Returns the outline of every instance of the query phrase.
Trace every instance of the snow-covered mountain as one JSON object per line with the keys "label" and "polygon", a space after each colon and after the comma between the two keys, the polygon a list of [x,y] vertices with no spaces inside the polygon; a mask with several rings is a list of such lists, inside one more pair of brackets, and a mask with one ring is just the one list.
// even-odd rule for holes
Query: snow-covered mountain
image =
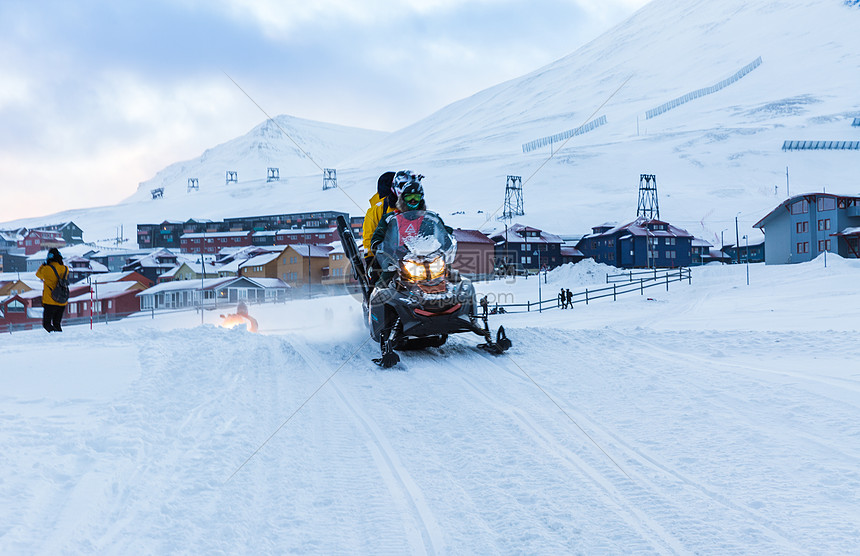
{"label": "snow-covered mountain", "polygon": [[245,135],[207,150],[197,159],[175,163],[160,171],[151,179],[141,183],[137,191],[128,201],[151,200],[151,190],[159,187],[164,188],[164,198],[176,197],[190,201],[194,197],[186,197],[189,178],[196,178],[204,197],[227,188],[226,175],[227,171],[236,172],[237,181],[234,189],[240,184],[267,182],[267,168],[278,168],[281,185],[289,185],[290,176],[300,176],[323,173],[319,166],[334,167],[336,162],[360,148],[379,141],[386,133],[317,122],[284,115],[280,115],[257,126]]}
{"label": "snow-covered mountain", "polygon": [[[860,8],[840,0],[654,0],[623,23],[561,60],[457,102],[392,134],[351,130],[279,116],[279,127],[266,122],[246,135],[207,151],[198,159],[172,165],[142,184],[136,194],[120,205],[41,218],[44,222],[72,218],[87,231],[87,239],[110,236],[121,223],[131,230],[137,222],[330,209],[362,214],[380,172],[407,167],[425,174],[429,204],[459,226],[485,229],[498,225],[508,175],[522,176],[525,216],[518,219],[557,233],[581,233],[600,223],[634,218],[640,173],[656,174],[662,217],[712,241],[738,217],[743,231],[790,193],[817,191],[859,193],[860,151],[782,151],[785,140],[860,140],[860,127],[851,124],[860,114],[860,33]],[[525,154],[523,144],[574,129],[604,115],[606,123],[588,132]],[[648,111],[702,89],[710,92],[649,119]],[[339,189],[322,191],[322,167],[337,168]],[[266,183],[265,173],[268,166],[280,167],[281,182]],[[198,177],[201,191],[186,193],[187,178]],[[151,200],[149,189],[165,186],[165,199]],[[225,171],[237,170],[239,183],[225,185]],[[310,161],[292,142],[311,155]]]}

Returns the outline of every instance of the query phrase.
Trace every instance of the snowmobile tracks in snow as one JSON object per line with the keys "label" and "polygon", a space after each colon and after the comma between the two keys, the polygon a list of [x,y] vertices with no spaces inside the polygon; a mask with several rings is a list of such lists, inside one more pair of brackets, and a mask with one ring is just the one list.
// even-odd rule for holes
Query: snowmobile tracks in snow
{"label": "snowmobile tracks in snow", "polygon": [[[687,509],[691,504],[734,515],[733,521],[745,530],[769,539],[772,545],[790,553],[798,549],[797,542],[762,515],[720,495],[705,485],[672,469],[634,446],[619,433],[599,424],[572,408],[560,398],[549,392],[571,417],[623,467],[626,477],[553,406],[559,417],[555,423],[543,425],[538,422],[539,418],[503,399],[496,389],[482,383],[468,365],[468,361],[459,354],[445,361],[461,373],[457,375],[477,397],[511,420],[515,426],[532,437],[536,445],[554,456],[560,465],[568,469],[576,483],[589,484],[605,500],[617,507],[617,514],[634,530],[639,532],[645,544],[635,550],[685,554],[705,552],[721,545],[728,551],[742,550],[743,545],[729,546],[723,537],[725,531],[711,530],[708,524],[693,516]],[[520,388],[533,390],[538,403],[552,404],[514,364],[506,359],[483,354],[478,354],[520,383]],[[567,438],[558,424],[569,423],[571,433]],[[571,445],[574,439],[583,439],[579,447]]]}
{"label": "snowmobile tracks in snow", "polygon": [[[391,446],[384,433],[375,421],[363,411],[358,403],[332,379],[326,386],[335,396],[345,413],[367,435],[369,448],[394,502],[400,508],[412,554],[436,555],[445,553],[443,534],[420,488],[401,462],[395,449]],[[332,365],[326,363],[314,349],[302,342],[291,338],[290,343],[306,364],[317,371],[322,380],[331,374]]]}

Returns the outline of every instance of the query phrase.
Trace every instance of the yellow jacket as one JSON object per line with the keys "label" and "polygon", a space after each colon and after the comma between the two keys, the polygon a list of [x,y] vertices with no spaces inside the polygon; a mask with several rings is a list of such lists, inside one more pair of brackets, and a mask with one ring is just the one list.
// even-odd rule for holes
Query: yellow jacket
{"label": "yellow jacket", "polygon": [[363,224],[363,243],[365,256],[372,254],[370,246],[372,236],[384,214],[390,212],[394,212],[395,206],[388,206],[384,213],[385,204],[384,199],[380,198],[379,193],[375,193],[370,199],[370,208],[367,210]]}
{"label": "yellow jacket", "polygon": [[[56,285],[59,277],[68,277],[69,268],[61,263],[54,261],[40,266],[36,273],[36,277],[43,281],[42,305],[66,306],[66,303],[59,303],[53,300],[51,296],[51,291]],[[54,272],[49,265],[56,269],[57,275]]]}

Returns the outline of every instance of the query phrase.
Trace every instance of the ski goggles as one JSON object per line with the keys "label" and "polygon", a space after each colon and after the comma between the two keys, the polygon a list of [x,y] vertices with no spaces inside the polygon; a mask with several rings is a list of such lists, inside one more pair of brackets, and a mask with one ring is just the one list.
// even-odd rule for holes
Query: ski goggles
{"label": "ski goggles", "polygon": [[411,193],[409,194],[405,194],[403,197],[404,202],[410,206],[419,204],[423,198],[423,195],[415,193]]}

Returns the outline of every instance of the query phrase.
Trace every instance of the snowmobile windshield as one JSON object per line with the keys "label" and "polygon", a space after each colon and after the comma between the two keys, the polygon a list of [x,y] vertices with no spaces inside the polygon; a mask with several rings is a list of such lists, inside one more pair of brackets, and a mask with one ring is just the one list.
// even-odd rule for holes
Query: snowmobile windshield
{"label": "snowmobile windshield", "polygon": [[376,255],[383,268],[395,271],[404,260],[423,261],[442,260],[446,266],[453,262],[456,252],[456,240],[446,229],[438,215],[428,211],[409,211],[394,215],[389,222],[383,242],[377,249]]}

